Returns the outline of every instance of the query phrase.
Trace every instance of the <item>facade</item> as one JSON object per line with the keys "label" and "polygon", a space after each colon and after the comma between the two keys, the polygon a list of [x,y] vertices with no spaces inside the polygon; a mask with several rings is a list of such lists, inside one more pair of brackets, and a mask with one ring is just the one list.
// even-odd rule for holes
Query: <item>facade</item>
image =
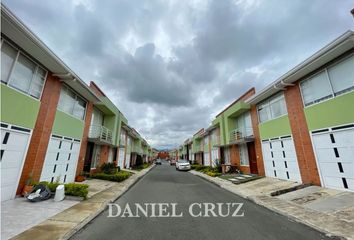
{"label": "facade", "polygon": [[[304,183],[310,183],[336,189],[354,191],[354,73],[354,35],[353,31],[348,31],[309,58],[292,69],[257,94],[251,89],[216,116],[211,126],[202,133],[203,159],[196,157],[198,163],[211,166],[210,159],[217,159],[212,153],[219,149],[219,156],[223,165],[236,165],[243,173],[258,173],[259,175]],[[197,155],[199,137],[197,133],[193,137],[193,152]],[[209,133],[212,128],[216,129],[215,135]]]}
{"label": "facade", "polygon": [[354,110],[353,106],[354,98],[354,33],[349,31],[306,60],[254,97],[249,102],[256,105],[256,110],[258,114],[258,124],[264,161],[265,175],[284,179],[295,180],[305,183],[311,183],[337,189],[354,191]]}
{"label": "facade", "polygon": [[194,163],[200,164],[203,165],[204,163],[203,159],[204,151],[203,137],[204,129],[200,129],[198,132],[193,135],[192,142],[192,152],[194,156]]}
{"label": "facade", "polygon": [[[213,126],[216,128],[214,136],[214,139],[220,143],[215,146],[219,146],[220,156],[222,160],[222,164],[226,167],[224,169],[225,171],[227,166],[235,166],[245,173],[251,173],[258,174],[257,160],[255,152],[255,138],[251,118],[250,104],[245,103],[246,100],[255,94],[255,89],[252,88],[236,100],[219,114],[218,114],[213,122]],[[218,154],[217,153],[216,147],[214,147],[214,155]],[[218,131],[219,133],[219,140],[218,137]]]}
{"label": "facade", "polygon": [[2,176],[1,187],[2,201],[11,199],[21,192],[27,180],[40,181],[51,181],[72,182],[77,174],[79,165],[82,164],[85,153],[83,143],[87,137],[88,129],[84,121],[90,116],[92,103],[99,100],[84,82],[77,76],[57,57],[17,18],[2,4],[1,13],[1,22],[2,26],[1,43],[1,133],[2,140],[1,147],[1,170]]}
{"label": "facade", "polygon": [[1,11],[1,137],[1,171],[2,175],[1,188],[1,200],[3,201],[11,199],[20,194],[27,181],[42,181],[67,183],[74,182],[76,177],[84,170],[91,171],[103,162],[115,162],[119,153],[121,128],[124,117],[114,105],[93,82],[89,86],[82,80],[15,16],[2,4]]}

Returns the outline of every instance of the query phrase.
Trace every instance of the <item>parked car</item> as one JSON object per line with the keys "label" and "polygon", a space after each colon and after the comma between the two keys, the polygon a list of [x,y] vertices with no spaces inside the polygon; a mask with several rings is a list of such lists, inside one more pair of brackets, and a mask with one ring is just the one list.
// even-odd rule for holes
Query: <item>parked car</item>
{"label": "parked car", "polygon": [[180,159],[176,162],[176,170],[190,170],[191,168],[190,162],[188,160]]}
{"label": "parked car", "polygon": [[171,159],[170,161],[170,165],[173,166],[177,165],[176,164],[176,160],[175,159]]}
{"label": "parked car", "polygon": [[162,164],[161,159],[157,159],[155,162],[156,165],[161,165]]}

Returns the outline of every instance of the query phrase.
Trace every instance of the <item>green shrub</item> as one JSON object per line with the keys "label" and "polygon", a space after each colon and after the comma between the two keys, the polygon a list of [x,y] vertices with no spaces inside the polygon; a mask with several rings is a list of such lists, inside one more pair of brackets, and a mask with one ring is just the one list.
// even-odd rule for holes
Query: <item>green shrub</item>
{"label": "green shrub", "polygon": [[87,198],[88,191],[88,187],[90,187],[86,184],[68,183],[69,184],[65,184],[65,194],[68,195],[82,197],[85,199]]}
{"label": "green shrub", "polygon": [[119,182],[123,181],[131,176],[131,173],[125,171],[121,171],[114,174],[99,173],[93,174],[90,176],[93,178],[105,180]]}
{"label": "green shrub", "polygon": [[215,177],[223,175],[222,174],[217,172],[209,171],[207,171],[206,174],[212,177]]}
{"label": "green shrub", "polygon": [[117,168],[113,162],[111,163],[104,163],[100,166],[100,170],[104,173],[108,174],[112,174],[120,171],[120,168]]}
{"label": "green shrub", "polygon": [[[68,184],[63,184],[65,188],[65,194],[71,196],[83,197],[85,200],[87,197],[88,191],[88,187],[90,187],[86,184],[72,183],[66,183]],[[37,184],[42,184],[47,186],[50,190],[50,191],[54,193],[55,192],[58,185],[61,185],[61,183],[55,182],[51,183],[44,181]]]}
{"label": "green shrub", "polygon": [[195,170],[198,166],[201,166],[198,164],[192,164],[191,167],[191,169]]}
{"label": "green shrub", "polygon": [[147,168],[152,164],[150,163],[142,163],[144,164],[133,166],[132,169],[135,170],[139,171],[146,168]]}

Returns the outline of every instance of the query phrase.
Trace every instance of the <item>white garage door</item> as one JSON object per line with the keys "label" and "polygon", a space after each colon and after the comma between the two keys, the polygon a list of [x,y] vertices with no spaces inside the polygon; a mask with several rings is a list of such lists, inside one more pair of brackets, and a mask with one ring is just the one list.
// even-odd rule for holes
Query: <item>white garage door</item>
{"label": "white garage door", "polygon": [[41,175],[40,181],[57,182],[63,183],[74,182],[75,178],[78,159],[79,155],[80,147],[80,140],[64,137],[53,135],[52,136],[49,142],[44,164]]}
{"label": "white garage door", "polygon": [[262,146],[263,156],[265,167],[266,176],[287,180],[301,182],[301,177],[298,165],[294,144],[292,138],[289,136],[275,139],[267,140],[262,140]]}
{"label": "white garage door", "polygon": [[14,126],[10,126],[6,124],[1,124],[1,154],[0,158],[1,186],[0,190],[1,192],[1,201],[12,199],[15,197],[19,179],[22,172],[22,169],[28,146],[30,138],[30,130],[21,128]]}
{"label": "white garage door", "polygon": [[206,166],[210,166],[210,160],[209,153],[208,152],[204,152],[204,165]]}
{"label": "white garage door", "polygon": [[118,165],[122,170],[124,167],[124,160],[125,152],[125,148],[120,148],[119,151],[118,161]]}
{"label": "white garage door", "polygon": [[354,129],[342,129],[340,130],[328,131],[324,133],[313,133],[312,137],[314,149],[316,154],[318,168],[319,170],[323,186],[331,188],[354,191]]}

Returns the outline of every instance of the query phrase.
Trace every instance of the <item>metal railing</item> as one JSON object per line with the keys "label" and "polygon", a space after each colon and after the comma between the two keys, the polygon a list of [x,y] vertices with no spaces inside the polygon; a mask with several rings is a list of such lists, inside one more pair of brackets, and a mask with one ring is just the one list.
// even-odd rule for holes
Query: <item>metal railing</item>
{"label": "metal railing", "polygon": [[99,125],[91,125],[89,131],[88,137],[91,139],[94,139],[103,142],[111,144],[112,142],[112,131],[109,129],[103,126]]}
{"label": "metal railing", "polygon": [[253,129],[249,127],[250,128],[237,128],[231,131],[230,132],[230,142],[233,142],[245,139],[246,138],[253,138]]}

